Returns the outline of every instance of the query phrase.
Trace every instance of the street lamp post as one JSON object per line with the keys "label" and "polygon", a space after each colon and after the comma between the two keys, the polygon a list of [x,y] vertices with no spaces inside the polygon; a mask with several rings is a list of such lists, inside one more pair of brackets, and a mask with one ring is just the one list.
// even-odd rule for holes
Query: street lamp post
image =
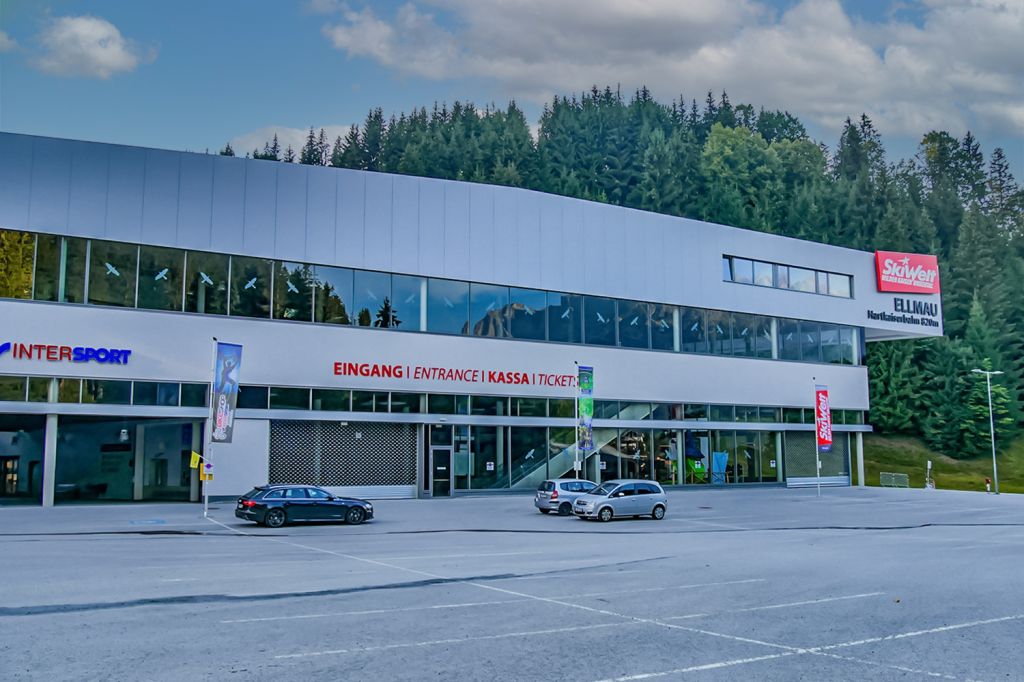
{"label": "street lamp post", "polygon": [[984,375],[986,379],[988,403],[990,419],[990,433],[992,454],[993,470],[993,478],[995,494],[999,494],[999,489],[996,456],[996,450],[994,428],[994,418],[992,402],[991,385],[991,376],[1004,374],[1002,371],[989,371],[978,369],[971,369],[972,373]]}

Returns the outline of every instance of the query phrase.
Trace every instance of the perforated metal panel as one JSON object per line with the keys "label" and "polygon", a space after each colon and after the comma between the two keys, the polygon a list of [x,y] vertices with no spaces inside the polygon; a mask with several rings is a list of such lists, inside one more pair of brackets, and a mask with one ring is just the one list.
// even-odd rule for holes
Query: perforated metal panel
{"label": "perforated metal panel", "polygon": [[269,478],[271,484],[293,483],[331,487],[409,485],[416,484],[416,426],[411,424],[353,423],[311,421],[271,420]]}
{"label": "perforated metal panel", "polygon": [[[815,434],[811,432],[786,432],[785,437],[785,447],[784,458],[787,479],[794,478],[815,477],[815,451],[816,447]],[[848,433],[835,433],[831,451],[820,455],[822,466],[821,477],[849,476]]]}

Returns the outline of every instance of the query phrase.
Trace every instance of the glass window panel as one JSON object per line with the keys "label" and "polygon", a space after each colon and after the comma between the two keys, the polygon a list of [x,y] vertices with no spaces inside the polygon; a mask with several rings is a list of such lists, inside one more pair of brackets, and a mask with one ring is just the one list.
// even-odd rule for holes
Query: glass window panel
{"label": "glass window panel", "polygon": [[753,262],[753,278],[754,284],[761,286],[770,287],[774,287],[774,267],[772,264],[758,261]]}
{"label": "glass window panel", "polygon": [[89,302],[93,304],[126,307],[135,307],[138,246],[105,241],[93,240],[90,242],[89,289]]}
{"label": "glass window panel", "polygon": [[585,343],[591,345],[614,346],[616,342],[615,335],[616,303],[614,299],[609,298],[586,296],[584,300],[585,319],[584,317]]}
{"label": "glass window panel", "polygon": [[753,344],[753,356],[760,358],[772,358],[772,345],[771,318],[762,316],[757,316],[754,323],[755,337]]}
{"label": "glass window panel", "polygon": [[[547,448],[549,462],[548,477],[553,478],[571,478],[575,476],[573,465],[576,458],[576,433],[574,428],[557,428],[553,427],[549,429]],[[589,475],[590,471],[585,471],[584,475]]]}
{"label": "glass window panel", "polygon": [[781,421],[781,412],[780,408],[772,407],[759,407],[759,421],[766,423],[776,423]]}
{"label": "glass window panel", "polygon": [[674,403],[655,403],[653,406],[652,419],[657,420],[679,420],[683,418],[683,405]]}
{"label": "glass window panel", "polygon": [[733,281],[738,283],[753,284],[753,262],[746,259],[732,258],[733,274]]}
{"label": "glass window panel", "polygon": [[35,235],[30,233],[6,230],[0,230],[0,297],[4,298],[25,299],[32,299],[32,280],[35,243]]}
{"label": "glass window panel", "polygon": [[472,467],[470,485],[471,489],[500,489],[509,487],[508,462],[508,455],[504,435],[505,427],[489,427],[473,426],[471,436]]}
{"label": "glass window panel", "polygon": [[186,293],[185,310],[191,312],[222,315],[227,313],[227,302],[229,257],[224,255],[193,251],[188,251],[186,259]]}
{"label": "glass window panel", "polygon": [[547,296],[548,306],[548,322],[549,340],[564,343],[580,343],[582,339],[581,332],[582,306],[582,296],[552,292],[548,292]]}
{"label": "glass window panel", "polygon": [[285,409],[310,410],[310,390],[306,388],[284,387],[271,387],[269,391],[269,401],[270,409]]}
{"label": "glass window panel", "polygon": [[469,284],[464,282],[440,279],[429,279],[428,284],[428,331],[449,334],[466,334],[468,330],[468,316]]}
{"label": "glass window panel", "polygon": [[631,402],[619,401],[619,407],[618,418],[628,420],[644,420],[651,419],[652,409],[652,404],[647,402]]}
{"label": "glass window panel", "polygon": [[830,295],[847,298],[851,298],[851,282],[849,276],[835,273],[828,273],[828,291]]}
{"label": "glass window panel", "polygon": [[746,357],[756,357],[756,345],[758,332],[757,325],[758,320],[757,316],[740,313],[732,313],[732,338],[730,346],[732,355]]}
{"label": "glass window panel", "polygon": [[332,389],[312,389],[312,409],[326,411],[350,411],[350,391],[346,390]]}
{"label": "glass window panel", "polygon": [[816,280],[815,271],[801,268],[789,267],[789,288],[793,290],[816,293]]}
{"label": "glass window panel", "polygon": [[239,389],[239,393],[237,399],[237,407],[240,409],[267,409],[268,403],[268,386],[241,385]]}
{"label": "glass window panel", "polygon": [[842,349],[840,337],[840,328],[836,325],[820,323],[821,357],[823,362],[829,363],[842,364]]}
{"label": "glass window panel", "polygon": [[138,307],[146,309],[180,311],[183,305],[184,264],[184,251],[170,248],[143,245],[140,247],[139,260]]}
{"label": "glass window panel", "polygon": [[392,315],[391,296],[391,274],[372,271],[355,270],[353,287],[354,295],[354,309],[356,313],[355,325],[365,327],[390,327]]}
{"label": "glass window panel", "polygon": [[509,331],[512,338],[528,340],[546,340],[547,300],[548,294],[544,291],[528,289],[510,288],[510,308]]}
{"label": "glass window panel", "polygon": [[413,276],[392,274],[391,320],[389,326],[411,331],[421,331],[421,305],[425,282],[424,278]]}
{"label": "glass window panel", "polygon": [[849,327],[840,327],[839,334],[839,358],[838,363],[846,365],[850,365],[854,364],[855,330]]}
{"label": "glass window panel", "polygon": [[83,380],[82,403],[128,405],[131,401],[131,381],[103,380],[88,380]]}
{"label": "glass window panel", "polygon": [[719,355],[731,355],[731,328],[730,313],[722,311],[710,310],[707,314],[707,332],[710,350],[712,354]]}
{"label": "glass window panel", "polygon": [[352,324],[351,314],[353,295],[353,274],[352,269],[321,266],[315,266],[313,270],[315,322],[346,325]]}
{"label": "glass window panel", "polygon": [[230,312],[231,316],[266,318],[270,317],[270,305],[272,261],[264,259],[238,256],[231,256],[231,303]]}
{"label": "glass window panel", "polygon": [[387,412],[389,408],[388,405],[388,392],[352,391],[352,411],[357,412]]}
{"label": "glass window panel", "polygon": [[736,406],[735,411],[735,419],[739,422],[759,422],[759,410],[757,406]]}
{"label": "glass window panel", "polygon": [[[712,431],[711,435],[712,439],[712,454],[709,465],[711,484],[735,483],[735,468],[736,464],[735,449],[735,431]],[[724,454],[724,461],[721,459]]]}
{"label": "glass window panel", "polygon": [[147,382],[136,381],[133,386],[132,403],[136,405],[157,406],[177,406],[179,401],[179,383]]}
{"label": "glass window panel", "polygon": [[86,254],[89,242],[84,239],[39,234],[37,244],[34,290],[34,300],[75,303],[84,303]]}
{"label": "glass window panel", "polygon": [[737,431],[736,481],[742,483],[760,483],[760,462],[761,452],[760,444],[761,434],[751,431]]}
{"label": "glass window panel", "polygon": [[800,321],[800,328],[801,350],[801,359],[806,362],[821,362],[821,343],[818,323],[806,321]]}
{"label": "glass window panel", "polygon": [[58,402],[65,403],[78,403],[81,399],[81,379],[62,378],[58,380]]}
{"label": "glass window panel", "polygon": [[509,288],[503,286],[473,283],[470,287],[470,318],[471,332],[472,336],[494,337],[503,338],[509,336],[507,318],[509,303]]}
{"label": "glass window panel", "polygon": [[652,479],[651,465],[652,435],[650,430],[642,430],[620,431],[618,441],[618,449],[621,454],[620,465],[620,474],[623,478]]}
{"label": "glass window panel", "polygon": [[545,398],[521,398],[513,397],[511,400],[511,415],[521,417],[543,417],[547,416],[547,412],[546,408],[547,402]]}
{"label": "glass window panel", "polygon": [[0,401],[11,401],[18,402],[25,401],[26,397],[26,386],[27,384],[26,377],[0,377]]}
{"label": "glass window panel", "polygon": [[776,287],[782,289],[786,289],[790,288],[790,284],[789,267],[782,265],[775,265]]}
{"label": "glass window panel", "polygon": [[815,424],[815,410],[812,408],[804,408],[802,411],[802,423],[809,424]]}
{"label": "glass window panel", "polygon": [[782,419],[784,423],[796,424],[803,423],[802,414],[802,408],[782,408]]}
{"label": "glass window panel", "polygon": [[730,405],[710,405],[710,421],[732,422],[735,418],[734,407]]}
{"label": "glass window panel", "polygon": [[601,419],[617,419],[619,412],[619,405],[618,401],[612,400],[594,400],[594,418]]}
{"label": "glass window panel", "polygon": [[722,262],[722,273],[723,281],[732,281],[733,277],[732,272],[731,258],[723,255]]}
{"label": "glass window panel", "polygon": [[287,262],[275,262],[274,287],[274,309],[273,314],[275,319],[302,321],[312,321],[313,297],[313,290],[315,282],[312,266],[304,264]]}
{"label": "glass window panel", "polygon": [[654,430],[654,438],[655,480],[664,485],[677,485],[682,483],[682,472],[680,465],[679,431],[674,430]]}
{"label": "glass window panel", "polygon": [[635,301],[618,301],[618,322],[619,344],[624,347],[645,349],[650,347],[649,330],[649,304]]}
{"label": "glass window panel", "polygon": [[684,419],[691,420],[706,421],[708,417],[709,406],[705,404],[696,404],[686,403],[684,407]]}
{"label": "glass window panel", "polygon": [[675,350],[675,334],[676,306],[661,304],[653,304],[650,306],[651,316],[651,348],[658,350]]}
{"label": "glass window panel", "polygon": [[864,412],[857,410],[846,410],[845,423],[849,425],[853,424],[857,425],[864,424]]}
{"label": "glass window panel", "polygon": [[829,294],[828,283],[828,275],[824,272],[819,271],[816,273],[817,287],[817,293],[822,294]]}
{"label": "glass window panel", "polygon": [[539,480],[548,479],[547,464],[547,429],[543,427],[509,427],[511,484],[513,488],[521,487],[530,488],[535,488]]}
{"label": "glass window panel", "polygon": [[575,399],[549,399],[549,417],[573,418],[576,414],[576,403]]}
{"label": "glass window panel", "polygon": [[778,326],[779,358],[785,360],[801,360],[800,344],[799,321],[788,319],[778,319]]}
{"label": "glass window panel", "polygon": [[682,347],[683,352],[696,353],[708,353],[708,347],[706,329],[706,311],[702,309],[684,307],[680,309],[680,320]]}
{"label": "glass window panel", "polygon": [[50,378],[30,377],[28,380],[28,402],[48,402],[48,394]]}
{"label": "glass window panel", "polygon": [[418,393],[406,393],[392,392],[390,396],[390,411],[393,413],[405,413],[416,414],[422,411],[421,406],[423,399],[423,395]]}
{"label": "glass window panel", "polygon": [[428,397],[428,413],[433,414],[455,414],[456,406],[455,395],[431,394]]}
{"label": "glass window panel", "polygon": [[181,386],[181,407],[204,407],[208,406],[208,402],[209,388],[208,384],[194,383],[183,383]]}
{"label": "glass window panel", "polygon": [[476,415],[503,416],[508,413],[508,398],[504,397],[484,396],[472,396],[471,401],[471,414]]}

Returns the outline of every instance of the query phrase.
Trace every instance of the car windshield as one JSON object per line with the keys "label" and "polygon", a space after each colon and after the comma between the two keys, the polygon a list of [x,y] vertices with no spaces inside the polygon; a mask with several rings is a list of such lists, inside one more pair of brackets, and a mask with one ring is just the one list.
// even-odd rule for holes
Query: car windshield
{"label": "car windshield", "polygon": [[614,489],[618,487],[617,484],[605,483],[591,490],[589,494],[606,496],[610,494]]}

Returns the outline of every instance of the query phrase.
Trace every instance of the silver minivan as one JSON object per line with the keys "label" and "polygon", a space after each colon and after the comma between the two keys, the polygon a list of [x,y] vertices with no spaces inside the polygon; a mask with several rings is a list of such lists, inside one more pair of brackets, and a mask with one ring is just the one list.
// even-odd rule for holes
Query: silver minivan
{"label": "silver minivan", "polygon": [[637,518],[648,515],[657,520],[663,519],[667,510],[667,496],[661,486],[656,482],[648,480],[620,479],[605,482],[587,494],[578,497],[573,506],[573,511],[578,518],[585,520],[593,518],[606,522],[616,517],[630,517]]}
{"label": "silver minivan", "polygon": [[579,496],[588,492],[595,488],[596,484],[588,480],[576,479],[551,479],[543,482],[539,485],[534,498],[534,504],[541,513],[546,514],[556,510],[562,516],[572,515],[573,503]]}

